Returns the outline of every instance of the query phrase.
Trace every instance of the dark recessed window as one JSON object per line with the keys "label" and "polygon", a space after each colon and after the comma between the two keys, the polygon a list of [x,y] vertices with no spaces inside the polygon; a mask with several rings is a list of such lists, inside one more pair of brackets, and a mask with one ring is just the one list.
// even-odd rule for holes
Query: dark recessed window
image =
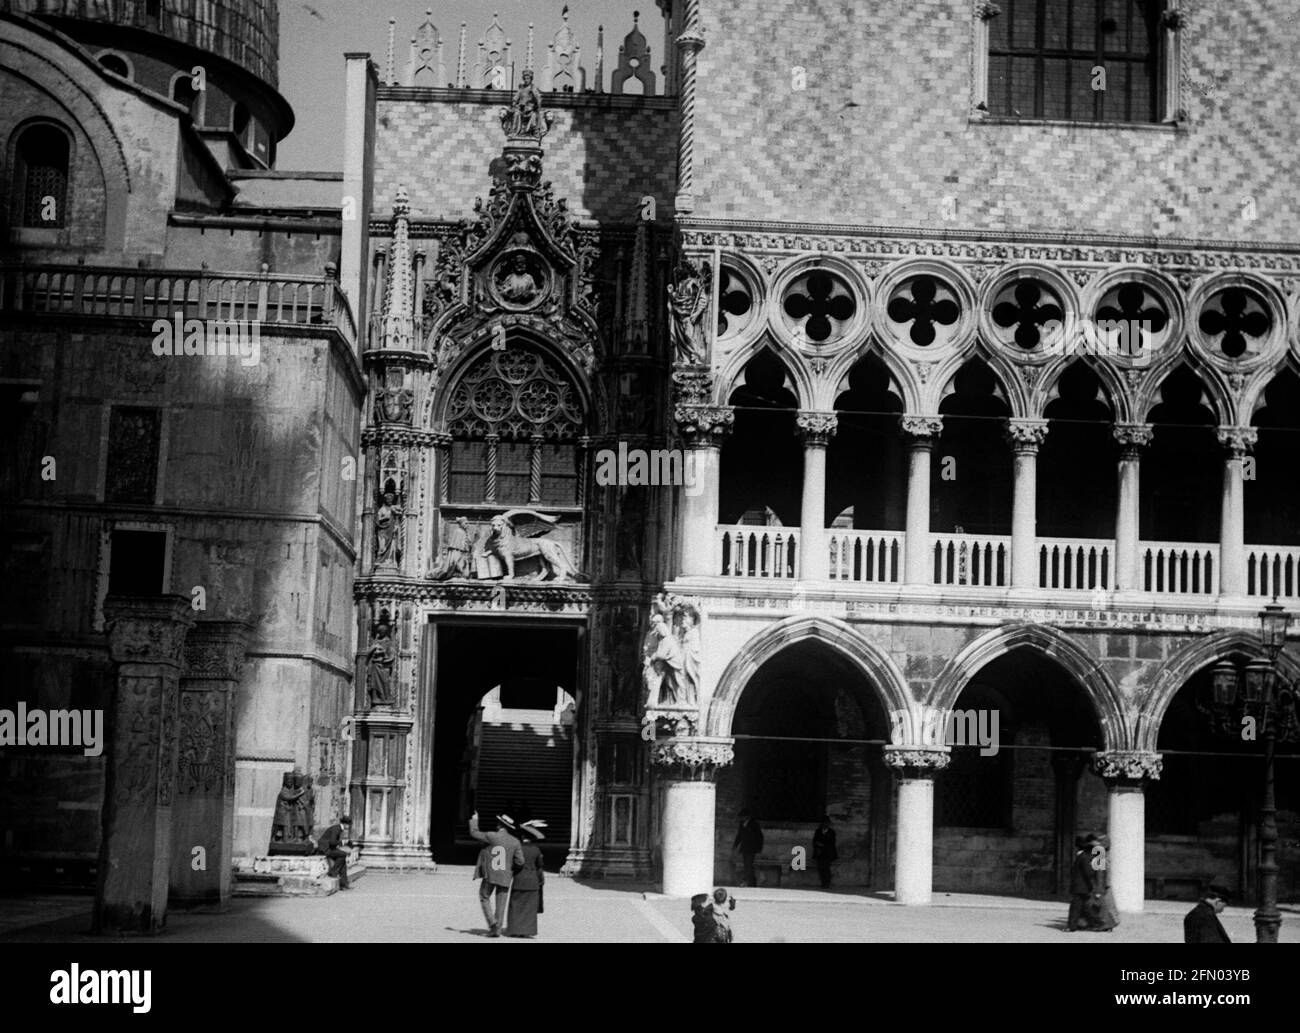
{"label": "dark recessed window", "polygon": [[989,21],[990,46],[988,111],[996,116],[1087,121],[1152,122],[1158,119],[1157,94],[1158,36],[1163,0],[1001,0],[1002,12]]}
{"label": "dark recessed window", "polygon": [[161,531],[114,529],[111,537],[108,595],[136,595],[151,596],[163,594],[165,569],[166,533]]}
{"label": "dark recessed window", "polygon": [[66,221],[70,152],[69,138],[62,130],[50,124],[37,124],[24,129],[19,137],[15,153],[15,185],[14,196],[18,206],[18,226],[31,228],[64,228]]}

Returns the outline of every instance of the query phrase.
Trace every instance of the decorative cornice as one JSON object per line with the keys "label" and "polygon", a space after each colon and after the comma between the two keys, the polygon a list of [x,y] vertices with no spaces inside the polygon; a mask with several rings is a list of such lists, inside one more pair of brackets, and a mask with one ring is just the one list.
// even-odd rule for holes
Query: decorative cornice
{"label": "decorative cornice", "polygon": [[1134,782],[1139,782],[1147,779],[1158,780],[1162,772],[1163,758],[1160,753],[1140,751],[1098,751],[1092,755],[1091,763],[1094,771],[1104,779]]}
{"label": "decorative cornice", "polygon": [[803,410],[798,412],[796,420],[796,434],[801,437],[805,446],[818,446],[825,447],[836,432],[838,424],[837,414],[833,411],[821,411]]}
{"label": "decorative cornice", "polygon": [[414,429],[397,424],[384,423],[362,429],[361,440],[362,446],[379,445],[434,446],[439,443],[439,435],[432,431]]}
{"label": "decorative cornice", "polygon": [[597,595],[590,586],[570,583],[563,584],[470,580],[454,582],[436,582],[418,578],[398,578],[379,576],[357,577],[354,586],[354,598],[358,600],[410,601],[425,605],[432,609],[472,612],[521,612],[560,616],[584,615],[592,609]]}
{"label": "decorative cornice", "polygon": [[1152,442],[1154,430],[1151,424],[1115,424],[1112,428],[1112,432],[1115,439],[1123,448],[1125,452],[1132,452],[1136,453],[1138,449],[1145,447]]}
{"label": "decorative cornice", "polygon": [[903,746],[885,745],[883,751],[883,760],[887,767],[899,769],[906,773],[924,775],[944,769],[949,765],[951,758],[950,748],[945,746],[931,749]]}
{"label": "decorative cornice", "polygon": [[1220,444],[1234,457],[1242,457],[1256,445],[1258,438],[1258,431],[1255,427],[1233,426],[1231,427],[1221,427],[1217,429],[1217,438]]}
{"label": "decorative cornice", "polygon": [[900,426],[904,435],[919,441],[927,441],[932,438],[937,437],[942,433],[943,425],[943,416],[931,416],[916,414],[905,414],[900,417]]}
{"label": "decorative cornice", "polygon": [[1035,454],[1045,439],[1048,431],[1048,420],[1012,418],[1008,421],[1005,433],[1008,442],[1016,454]]}

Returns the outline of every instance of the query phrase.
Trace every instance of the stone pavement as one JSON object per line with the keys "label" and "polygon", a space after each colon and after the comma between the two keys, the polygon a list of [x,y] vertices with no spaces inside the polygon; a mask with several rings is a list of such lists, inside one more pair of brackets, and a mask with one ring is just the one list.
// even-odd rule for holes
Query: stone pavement
{"label": "stone pavement", "polygon": [[[859,890],[833,891],[758,888],[732,890],[738,901],[732,924],[738,942],[1042,942],[1130,943],[1182,941],[1182,915],[1192,906],[1186,902],[1150,901],[1144,914],[1123,916],[1120,927],[1108,935],[1064,932],[1065,903],[990,896],[937,894],[931,907],[895,906],[888,896]],[[171,912],[161,937],[122,942],[487,942],[470,867],[446,866],[434,875],[405,875],[368,872],[351,890],[325,898],[236,898],[230,911],[221,915]],[[692,928],[687,901],[662,897],[650,887],[614,882],[589,882],[551,876],[547,879],[538,940],[501,942],[688,942]],[[0,897],[0,942],[96,942],[89,936],[90,896],[52,895],[40,897]],[[1254,942],[1251,907],[1232,907],[1222,915],[1233,942]],[[1300,906],[1284,907],[1283,942],[1300,943]]]}

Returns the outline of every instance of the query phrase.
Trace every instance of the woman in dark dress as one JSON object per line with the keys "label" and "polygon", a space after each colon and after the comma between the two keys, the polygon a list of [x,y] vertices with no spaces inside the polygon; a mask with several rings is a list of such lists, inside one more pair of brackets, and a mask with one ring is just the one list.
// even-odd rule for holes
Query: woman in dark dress
{"label": "woman in dark dress", "polygon": [[545,838],[542,829],[547,825],[544,821],[536,820],[523,823],[519,826],[524,858],[524,867],[515,874],[511,887],[506,924],[507,935],[514,937],[532,937],[538,934],[537,915],[543,911],[542,891],[544,880],[544,873],[542,853],[539,842]]}

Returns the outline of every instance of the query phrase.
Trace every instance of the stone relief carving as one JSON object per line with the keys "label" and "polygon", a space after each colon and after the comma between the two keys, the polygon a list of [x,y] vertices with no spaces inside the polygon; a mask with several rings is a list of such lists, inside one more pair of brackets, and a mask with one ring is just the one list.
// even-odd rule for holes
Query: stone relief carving
{"label": "stone relief carving", "polygon": [[667,287],[673,362],[683,365],[698,365],[707,361],[706,344],[706,313],[711,300],[711,270],[706,261],[699,267],[684,258],[674,271],[673,282]]}
{"label": "stone relief carving", "polygon": [[444,523],[436,561],[428,576],[433,580],[442,581],[473,576],[471,556],[472,547],[467,517],[459,516],[452,522]]}
{"label": "stone relief carving", "polygon": [[[479,579],[492,578],[515,579],[516,565],[522,561],[537,560],[539,568],[530,580],[573,581],[580,575],[560,543],[539,537],[558,523],[559,518],[542,514],[526,509],[514,509],[493,517],[490,522],[488,535],[476,557],[476,574]],[[522,519],[528,517],[532,522],[525,524]]]}

